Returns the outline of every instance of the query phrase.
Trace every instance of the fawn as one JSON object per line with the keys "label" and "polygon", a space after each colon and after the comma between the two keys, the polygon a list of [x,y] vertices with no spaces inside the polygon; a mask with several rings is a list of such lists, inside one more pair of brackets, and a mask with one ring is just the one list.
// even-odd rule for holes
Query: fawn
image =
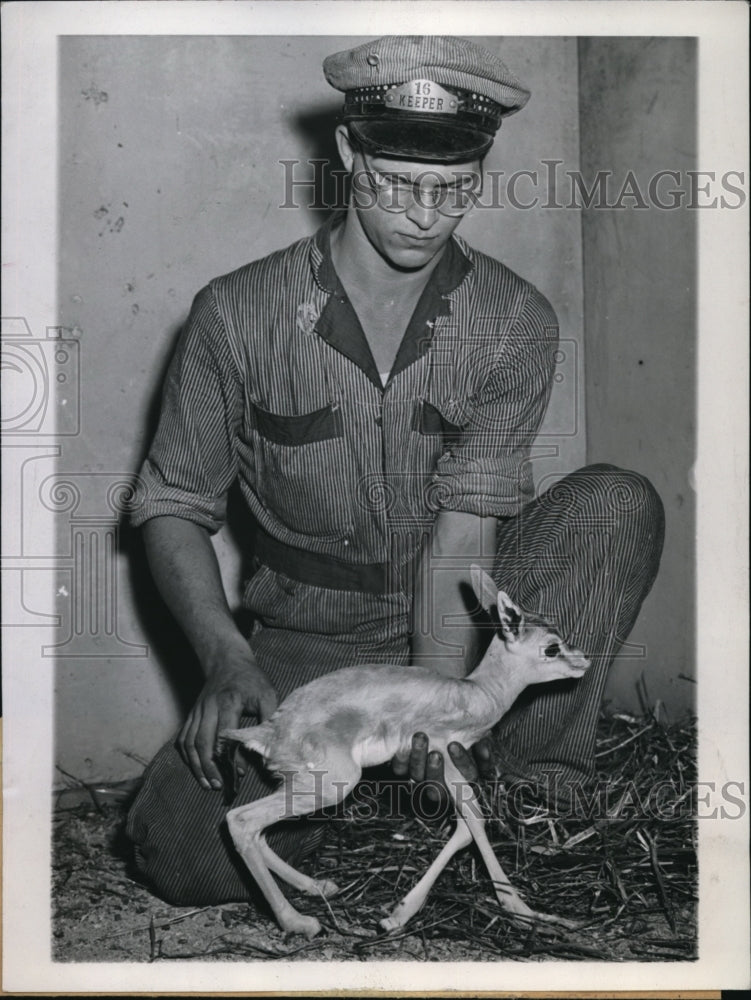
{"label": "fawn", "polygon": [[454,740],[469,748],[500,719],[527,685],[582,676],[590,663],[579,650],[568,648],[559,636],[547,626],[525,625],[523,613],[483,570],[471,566],[472,587],[484,610],[497,609],[500,625],[479,665],[466,678],[450,678],[424,666],[368,665],[340,669],[294,690],[265,723],[244,729],[223,731],[222,739],[236,741],[262,755],[269,770],[283,778],[281,787],[266,797],[231,810],[226,818],[234,844],[268,901],[280,926],[287,932],[312,937],[321,930],[317,918],[299,913],[282,894],[271,872],[299,890],[328,898],[338,890],[332,881],[305,876],[278,857],[267,844],[262,831],[279,820],[305,815],[342,801],[360,780],[362,767],[388,762],[398,750],[409,748],[414,731],[426,732],[432,749],[443,751],[445,780],[457,812],[456,830],[417,884],[380,925],[389,931],[402,927],[422,906],[432,885],[453,855],[474,839],[490,875],[500,906],[516,918],[569,924],[564,920],[532,911],[511,886],[488,841],[476,796],[445,750]]}

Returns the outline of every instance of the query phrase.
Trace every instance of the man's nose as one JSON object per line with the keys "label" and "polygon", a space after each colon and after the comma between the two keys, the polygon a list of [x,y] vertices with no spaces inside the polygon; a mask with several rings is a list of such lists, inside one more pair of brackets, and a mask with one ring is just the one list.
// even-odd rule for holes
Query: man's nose
{"label": "man's nose", "polygon": [[431,228],[435,223],[439,215],[438,209],[431,193],[421,193],[413,192],[406,214],[407,218],[422,230],[425,231]]}

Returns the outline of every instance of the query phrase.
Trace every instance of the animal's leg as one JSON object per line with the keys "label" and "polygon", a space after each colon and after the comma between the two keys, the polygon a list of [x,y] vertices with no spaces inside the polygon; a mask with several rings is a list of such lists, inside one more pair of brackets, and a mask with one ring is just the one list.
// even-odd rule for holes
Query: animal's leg
{"label": "animal's leg", "polygon": [[472,836],[476,843],[493,883],[498,901],[503,908],[517,919],[562,924],[569,927],[574,926],[571,922],[561,918],[536,912],[524,902],[510,883],[499,862],[488,840],[479,803],[471,786],[453,764],[447,754],[444,761],[444,772],[446,783],[459,812],[464,819]]}
{"label": "animal's leg", "polygon": [[300,915],[284,896],[271,875],[269,869],[297,888],[317,896],[331,896],[338,890],[331,880],[315,880],[298,871],[278,857],[265,840],[261,832],[277,821],[310,814],[324,807],[340,802],[352,789],[362,773],[348,750],[332,747],[320,768],[312,772],[304,771],[289,772],[280,790],[265,798],[231,811],[227,817],[230,832],[237,849],[264,893],[279,923],[285,931],[303,933],[312,938],[321,928],[316,917]]}
{"label": "animal's leg", "polygon": [[284,788],[265,798],[230,811],[227,816],[228,826],[235,846],[253,877],[263,892],[280,926],[286,933],[299,933],[313,938],[320,930],[320,923],[315,917],[300,914],[285,897],[276,883],[266,864],[262,847],[262,831],[285,815],[286,794]]}
{"label": "animal's leg", "polygon": [[[304,815],[341,801],[349,794],[361,776],[361,768],[353,761],[349,749],[330,746],[326,759],[319,768],[311,772],[302,771],[290,773],[284,787],[289,812],[293,815]],[[268,868],[294,887],[312,895],[328,897],[339,891],[337,885],[329,879],[314,879],[300,872],[281,859],[262,837],[261,849]]]}
{"label": "animal's leg", "polygon": [[263,835],[260,839],[260,847],[263,858],[268,868],[278,876],[295,888],[314,896],[330,897],[338,892],[338,885],[329,879],[315,879],[299,871],[280,858],[267,843]]}
{"label": "animal's leg", "polygon": [[389,916],[380,921],[380,926],[389,932],[402,927],[421,909],[433,885],[450,860],[458,851],[471,843],[472,836],[465,821],[457,814],[457,823],[455,831],[418,882],[395,908]]}

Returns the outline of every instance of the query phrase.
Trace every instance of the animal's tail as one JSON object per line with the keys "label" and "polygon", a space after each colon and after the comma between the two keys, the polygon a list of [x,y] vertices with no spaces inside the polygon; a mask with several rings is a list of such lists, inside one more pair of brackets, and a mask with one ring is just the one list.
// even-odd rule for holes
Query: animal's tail
{"label": "animal's tail", "polygon": [[231,729],[223,730],[219,735],[220,744],[226,745],[232,742],[240,743],[247,749],[253,750],[265,757],[267,750],[267,741],[270,734],[270,727],[264,723],[259,725],[240,729]]}

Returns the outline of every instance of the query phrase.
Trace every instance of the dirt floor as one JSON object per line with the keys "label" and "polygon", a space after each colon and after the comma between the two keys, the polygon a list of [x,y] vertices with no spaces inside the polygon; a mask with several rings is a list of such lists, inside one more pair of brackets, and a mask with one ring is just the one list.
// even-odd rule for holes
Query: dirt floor
{"label": "dirt floor", "polygon": [[[484,867],[470,850],[461,853],[441,876],[426,905],[405,930],[389,936],[378,932],[378,919],[388,914],[432,859],[449,833],[450,821],[429,822],[410,814],[397,818],[350,803],[331,819],[326,845],[305,870],[335,879],[342,891],[327,902],[284,889],[299,910],[317,915],[325,931],[312,941],[285,937],[273,921],[244,903],[197,908],[175,908],[157,899],[136,879],[123,831],[125,804],[119,795],[92,792],[83,805],[55,811],[53,843],[53,960],[67,962],[205,960],[413,960],[418,961],[588,959],[611,961],[689,960],[696,957],[696,873],[695,826],[690,805],[695,755],[695,731],[692,723],[670,727],[623,715],[601,720],[598,739],[598,761],[608,792],[602,808],[550,812],[532,800],[501,820],[497,785],[484,790],[491,818],[487,830],[502,866],[522,895],[539,910],[575,920],[576,930],[537,925],[533,929],[515,924],[500,910]],[[385,782],[379,806],[393,790],[393,783]],[[652,794],[659,782],[659,799]]]}

